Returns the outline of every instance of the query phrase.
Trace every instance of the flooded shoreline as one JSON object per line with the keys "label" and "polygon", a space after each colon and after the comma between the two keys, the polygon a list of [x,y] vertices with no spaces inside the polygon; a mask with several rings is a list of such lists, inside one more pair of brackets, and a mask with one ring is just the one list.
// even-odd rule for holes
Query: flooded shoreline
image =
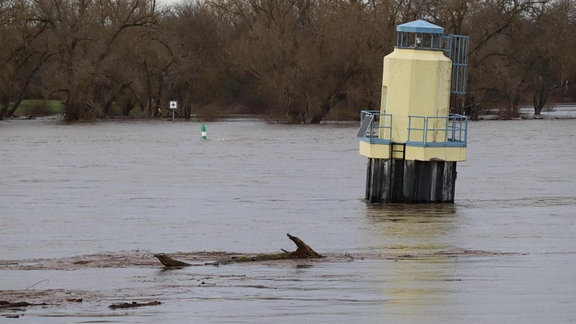
{"label": "flooded shoreline", "polygon": [[[11,307],[0,306],[0,315],[9,318],[36,316],[45,320],[54,316],[49,314],[60,313],[66,317],[79,318],[88,317],[92,318],[118,316],[116,308],[129,308],[113,306],[136,303],[154,306],[160,306],[174,300],[190,298],[191,290],[201,290],[202,294],[192,299],[212,302],[213,294],[223,290],[227,293],[243,291],[244,297],[235,297],[241,300],[247,299],[307,302],[311,300],[322,302],[377,304],[386,300],[367,300],[363,293],[356,297],[316,296],[314,287],[304,288],[308,293],[291,297],[281,297],[274,294],[258,293],[258,297],[246,295],[247,291],[274,291],[293,281],[296,286],[289,290],[299,290],[304,289],[298,283],[301,278],[287,277],[279,274],[287,270],[306,271],[313,268],[319,268],[321,272],[308,280],[323,285],[337,284],[336,289],[355,290],[354,281],[361,280],[343,270],[349,268],[353,262],[368,265],[385,262],[410,262],[443,263],[462,258],[472,259],[510,257],[518,254],[472,250],[452,250],[421,254],[357,254],[327,255],[324,259],[267,261],[218,266],[210,265],[213,261],[239,255],[239,253],[219,252],[172,253],[170,256],[193,263],[192,267],[180,268],[165,268],[149,253],[138,251],[87,255],[56,259],[0,260],[0,269],[4,279],[12,282],[2,290],[2,299],[30,305]],[[35,274],[38,281],[23,290],[9,287],[23,285],[19,278],[23,272]],[[151,281],[146,278],[159,276],[175,277],[169,284],[160,279]],[[52,288],[52,280],[67,281],[68,285]],[[90,283],[78,282],[77,276],[90,276]],[[447,282],[458,282],[465,279],[453,277],[440,279]],[[141,313],[138,305],[131,312]],[[329,314],[314,314],[319,319]],[[344,279],[350,283],[338,282]],[[43,276],[51,279],[39,279]]]}

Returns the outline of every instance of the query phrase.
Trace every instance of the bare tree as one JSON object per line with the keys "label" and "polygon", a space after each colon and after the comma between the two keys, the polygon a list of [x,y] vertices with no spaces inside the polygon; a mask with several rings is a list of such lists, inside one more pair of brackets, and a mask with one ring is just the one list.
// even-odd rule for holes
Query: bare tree
{"label": "bare tree", "polygon": [[154,8],[149,0],[130,0],[126,1],[112,0],[33,0],[42,18],[48,23],[58,57],[58,63],[52,71],[59,82],[57,91],[64,94],[66,121],[72,121],[79,120],[83,114],[97,114],[99,109],[96,105],[94,99],[95,93],[93,85],[98,78],[105,60],[112,54],[120,36],[132,28],[146,26],[154,22]]}
{"label": "bare tree", "polygon": [[517,117],[522,96],[528,88],[529,77],[526,70],[526,60],[524,56],[526,48],[530,46],[523,34],[526,14],[531,10],[546,3],[548,1],[537,1],[515,0],[511,1],[487,0],[486,1],[476,2],[470,5],[471,34],[470,69],[471,78],[469,96],[473,96],[482,105],[491,105],[503,101],[505,106],[504,117]]}
{"label": "bare tree", "polygon": [[553,91],[563,88],[568,81],[576,76],[576,60],[569,44],[576,43],[576,0],[561,0],[552,2],[549,6],[539,8],[530,12],[526,36],[531,40],[532,48],[528,52],[527,69],[530,74],[530,87],[535,116],[539,116]]}
{"label": "bare tree", "polygon": [[28,2],[20,1],[2,1],[0,5],[0,119],[13,116],[25,96],[30,96],[30,87],[43,65],[53,54],[48,48],[43,38],[47,25],[36,17]]}
{"label": "bare tree", "polygon": [[67,121],[113,114],[120,109],[125,116],[138,106],[145,116],[159,117],[170,99],[179,100],[179,115],[189,118],[193,108],[207,114],[230,107],[244,106],[295,123],[317,123],[336,114],[341,118],[356,118],[360,109],[378,107],[383,57],[392,51],[397,24],[417,19],[425,19],[444,27],[448,33],[471,35],[468,88],[465,104],[474,115],[477,107],[504,105],[503,113],[511,118],[517,116],[520,104],[532,101],[537,116],[551,96],[565,96],[576,75],[576,62],[570,46],[575,40],[576,3],[571,0],[201,0],[157,9],[154,0],[47,0],[7,1],[0,1],[0,118],[11,114],[21,100],[46,95],[64,100]]}
{"label": "bare tree", "polygon": [[[174,66],[170,75],[169,89],[171,97],[180,101],[179,112],[185,118],[190,118],[193,104],[199,108],[208,106],[222,98],[226,97],[225,93],[229,90],[229,73],[226,50],[227,30],[222,26],[223,22],[211,11],[211,7],[207,3],[199,2],[194,4],[183,4],[175,7],[172,15],[164,20],[165,30],[165,38],[171,49],[175,62]],[[202,113],[212,114],[203,110]]]}
{"label": "bare tree", "polygon": [[258,79],[261,91],[267,95],[271,103],[292,122],[318,123],[322,121],[333,107],[350,99],[355,85],[365,86],[369,82],[369,87],[373,89],[373,75],[381,73],[370,69],[381,61],[381,56],[376,59],[372,54],[383,47],[374,36],[381,31],[375,28],[374,21],[368,17],[369,5],[360,2],[340,1],[286,1],[268,0],[266,1],[249,1],[252,23],[250,31],[234,43],[231,57],[238,65],[248,71]]}

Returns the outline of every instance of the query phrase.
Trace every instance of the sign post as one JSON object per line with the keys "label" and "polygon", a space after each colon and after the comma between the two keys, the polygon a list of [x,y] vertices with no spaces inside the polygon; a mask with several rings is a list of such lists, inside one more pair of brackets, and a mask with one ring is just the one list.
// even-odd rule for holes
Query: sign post
{"label": "sign post", "polygon": [[169,104],[169,108],[172,112],[172,121],[174,121],[175,115],[175,111],[177,108],[177,101],[170,101]]}

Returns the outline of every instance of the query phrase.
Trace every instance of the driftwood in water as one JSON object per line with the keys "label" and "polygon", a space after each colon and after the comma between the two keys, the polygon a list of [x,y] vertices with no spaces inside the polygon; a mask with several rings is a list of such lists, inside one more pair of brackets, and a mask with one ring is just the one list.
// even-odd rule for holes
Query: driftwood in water
{"label": "driftwood in water", "polygon": [[245,262],[268,261],[290,259],[306,259],[323,258],[323,256],[319,254],[315,251],[308,245],[296,236],[293,236],[288,233],[287,235],[289,239],[293,241],[297,245],[297,250],[292,252],[284,251],[284,249],[282,253],[272,254],[261,254],[250,256],[236,256],[229,259],[223,260],[213,263],[214,265],[236,263]]}
{"label": "driftwood in water", "polygon": [[133,302],[131,303],[127,303],[113,304],[109,306],[109,308],[114,309],[118,309],[131,308],[147,306],[154,306],[159,305],[162,303],[158,301],[150,301],[152,302],[142,303]]}
{"label": "driftwood in water", "polygon": [[190,266],[191,264],[184,262],[176,260],[164,254],[155,254],[154,257],[156,257],[164,266],[169,267],[177,267]]}
{"label": "driftwood in water", "polygon": [[6,309],[21,308],[31,306],[39,306],[48,305],[44,303],[36,304],[25,302],[26,301],[16,302],[0,301],[0,309]]}
{"label": "driftwood in water", "polygon": [[[236,256],[227,259],[205,264],[203,265],[215,265],[245,262],[268,261],[290,259],[306,259],[323,258],[323,256],[319,254],[299,238],[288,233],[286,236],[296,244],[297,250],[292,252],[284,251],[282,253],[272,254],[264,254]],[[191,266],[191,264],[174,259],[164,254],[156,254],[155,256],[165,267],[176,267]]]}
{"label": "driftwood in water", "polygon": [[296,245],[297,246],[297,250],[288,254],[290,254],[290,258],[295,259],[318,258],[323,258],[323,256],[314,251],[314,250],[300,239],[287,233],[288,238],[293,241]]}

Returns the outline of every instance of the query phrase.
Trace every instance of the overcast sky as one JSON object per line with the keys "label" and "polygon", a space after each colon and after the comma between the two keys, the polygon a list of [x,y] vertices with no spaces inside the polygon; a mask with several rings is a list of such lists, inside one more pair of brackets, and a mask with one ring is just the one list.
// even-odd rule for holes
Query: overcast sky
{"label": "overcast sky", "polygon": [[170,4],[179,3],[185,0],[157,0],[157,3],[160,4]]}

